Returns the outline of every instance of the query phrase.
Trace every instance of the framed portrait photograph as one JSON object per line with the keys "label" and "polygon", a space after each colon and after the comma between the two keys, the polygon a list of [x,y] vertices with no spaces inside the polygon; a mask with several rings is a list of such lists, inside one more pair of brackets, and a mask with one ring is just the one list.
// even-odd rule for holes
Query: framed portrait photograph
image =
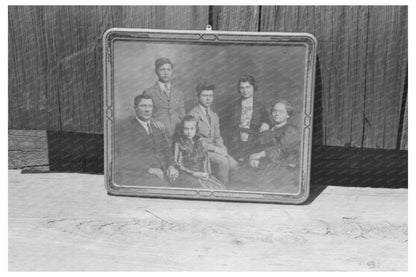
{"label": "framed portrait photograph", "polygon": [[306,33],[259,33],[212,31],[186,31],[135,29],[109,29],[103,37],[104,89],[105,186],[109,194],[117,195],[285,203],[302,203],[307,199],[309,192],[312,132],[313,94],[317,39]]}

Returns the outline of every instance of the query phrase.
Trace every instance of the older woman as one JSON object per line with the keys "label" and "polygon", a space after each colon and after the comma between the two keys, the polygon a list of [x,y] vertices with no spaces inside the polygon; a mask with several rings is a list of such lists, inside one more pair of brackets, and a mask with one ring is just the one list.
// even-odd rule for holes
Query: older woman
{"label": "older woman", "polygon": [[293,116],[293,109],[290,103],[285,100],[277,100],[273,105],[271,109],[271,114],[272,128],[260,135],[260,150],[249,155],[249,165],[241,170],[235,176],[232,189],[236,189],[245,183],[247,186],[241,189],[257,190],[271,192],[281,192],[294,193],[299,190],[299,174],[300,176],[299,164],[301,133],[296,126],[287,121]]}
{"label": "older woman", "polygon": [[233,109],[229,109],[233,113],[230,117],[232,121],[231,126],[231,131],[229,144],[232,155],[240,161],[247,160],[248,154],[258,148],[258,142],[259,134],[269,129],[269,121],[267,111],[263,104],[255,98],[255,93],[257,90],[257,85],[254,77],[247,75],[243,75],[238,81],[237,90],[241,97],[235,102]]}

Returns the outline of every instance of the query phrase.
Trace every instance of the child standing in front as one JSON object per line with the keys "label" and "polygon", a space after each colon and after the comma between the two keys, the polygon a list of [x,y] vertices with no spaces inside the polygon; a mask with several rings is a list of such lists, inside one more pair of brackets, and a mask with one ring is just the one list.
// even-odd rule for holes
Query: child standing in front
{"label": "child standing in front", "polygon": [[197,120],[192,116],[188,115],[182,120],[181,124],[180,133],[174,147],[174,154],[175,162],[180,170],[180,174],[178,182],[182,187],[197,188],[216,190],[225,190],[226,188],[218,179],[211,175],[210,163],[207,152],[204,148],[199,136],[198,131]]}

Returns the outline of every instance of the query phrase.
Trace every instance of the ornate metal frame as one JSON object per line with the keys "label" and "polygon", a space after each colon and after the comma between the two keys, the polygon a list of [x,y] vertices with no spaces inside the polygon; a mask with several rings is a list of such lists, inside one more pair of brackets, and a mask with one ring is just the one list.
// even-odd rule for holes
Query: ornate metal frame
{"label": "ornate metal frame", "polygon": [[[115,195],[158,197],[239,201],[256,202],[289,203],[298,204],[303,203],[309,197],[310,183],[310,173],[312,133],[312,123],[316,53],[317,41],[313,35],[306,33],[291,33],[239,32],[211,31],[208,27],[206,31],[185,31],[142,29],[129,29],[115,28],[107,30],[103,37],[104,91],[104,108],[105,180],[105,186],[108,192]],[[113,50],[115,42],[125,40],[173,42],[182,43],[191,42],[212,43],[252,44],[285,45],[301,45],[306,47],[307,59],[304,98],[302,139],[301,150],[301,163],[300,190],[297,194],[243,191],[220,190],[216,191],[200,189],[171,188],[117,185],[114,181],[113,173],[114,151],[114,60]]]}

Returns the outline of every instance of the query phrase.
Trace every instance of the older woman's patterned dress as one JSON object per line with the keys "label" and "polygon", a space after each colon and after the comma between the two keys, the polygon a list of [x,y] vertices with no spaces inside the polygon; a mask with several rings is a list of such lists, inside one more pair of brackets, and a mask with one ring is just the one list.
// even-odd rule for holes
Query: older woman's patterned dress
{"label": "older woman's patterned dress", "polygon": [[265,151],[266,157],[260,159],[258,168],[256,169],[246,165],[239,169],[232,177],[232,182],[229,187],[229,189],[258,191],[288,193],[295,193],[299,191],[300,169],[299,165],[300,163],[299,159],[301,138],[301,134],[295,126],[287,124],[279,128],[274,128],[261,134],[260,139],[261,148],[260,151]]}

